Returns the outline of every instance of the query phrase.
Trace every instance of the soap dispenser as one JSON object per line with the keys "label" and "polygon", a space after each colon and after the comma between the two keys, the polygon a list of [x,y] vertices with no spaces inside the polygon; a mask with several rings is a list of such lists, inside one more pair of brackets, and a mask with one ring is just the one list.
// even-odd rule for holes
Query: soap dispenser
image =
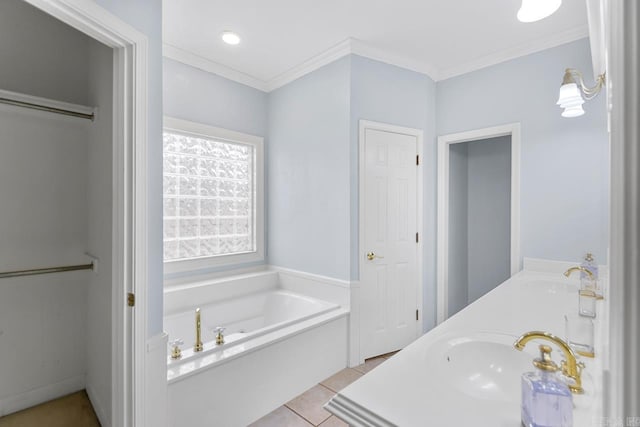
{"label": "soap dispenser", "polygon": [[[598,266],[592,254],[591,253],[587,253],[582,263],[581,262],[581,267],[588,269],[592,273],[592,277],[590,277],[583,271],[580,276],[581,280],[588,280],[592,279],[594,281],[598,281]],[[595,282],[593,285],[595,286]]]}
{"label": "soap dispenser", "polygon": [[538,369],[522,374],[522,405],[521,410],[522,424],[526,427],[573,427],[573,406],[572,395],[566,383],[557,376],[558,366],[551,358],[552,348],[546,345],[540,345],[541,357],[534,360],[533,365]]}

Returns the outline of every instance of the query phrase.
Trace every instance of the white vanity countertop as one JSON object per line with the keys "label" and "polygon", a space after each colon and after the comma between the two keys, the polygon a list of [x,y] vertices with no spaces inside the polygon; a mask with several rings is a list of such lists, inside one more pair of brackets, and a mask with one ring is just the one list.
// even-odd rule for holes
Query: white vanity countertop
{"label": "white vanity countertop", "polygon": [[[578,311],[578,280],[566,280],[561,274],[522,271],[420,338],[371,372],[342,390],[327,405],[327,409],[353,426],[449,427],[454,426],[519,427],[520,423],[520,372],[511,371],[507,380],[510,385],[508,396],[491,382],[491,375],[504,375],[502,366],[492,364],[480,347],[465,347],[477,349],[473,355],[464,354],[459,358],[466,359],[467,366],[476,362],[483,367],[477,371],[454,372],[437,357],[448,358],[446,351],[462,341],[490,339],[505,345],[498,348],[507,358],[511,358],[510,347],[516,338],[528,331],[545,331],[565,339],[564,315]],[[596,359],[580,358],[586,365],[583,375],[584,395],[574,395],[574,427],[584,427],[594,425],[601,415],[602,365],[598,352],[601,348],[602,326],[596,318]],[[521,355],[514,347],[514,355],[525,367],[523,371],[534,371],[533,366],[525,358],[533,360],[538,353],[538,345],[549,341],[532,340]],[[558,364],[563,356],[557,346],[550,344],[554,350],[552,356]],[[598,302],[599,317],[603,303]]]}

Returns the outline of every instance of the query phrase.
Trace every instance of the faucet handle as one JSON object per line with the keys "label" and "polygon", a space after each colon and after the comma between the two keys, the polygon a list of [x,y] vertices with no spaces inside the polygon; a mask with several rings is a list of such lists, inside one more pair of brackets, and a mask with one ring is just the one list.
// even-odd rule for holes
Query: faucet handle
{"label": "faucet handle", "polygon": [[184,344],[184,342],[182,339],[178,338],[168,343],[172,347],[178,347]]}
{"label": "faucet handle", "polygon": [[223,333],[226,329],[227,328],[220,326],[218,326],[214,328],[214,331],[216,340],[216,344],[219,345],[224,344],[224,337]]}
{"label": "faucet handle", "polygon": [[171,359],[176,360],[181,358],[182,356],[180,346],[184,344],[184,342],[182,339],[178,338],[179,339],[175,339],[169,343],[172,348],[171,355]]}

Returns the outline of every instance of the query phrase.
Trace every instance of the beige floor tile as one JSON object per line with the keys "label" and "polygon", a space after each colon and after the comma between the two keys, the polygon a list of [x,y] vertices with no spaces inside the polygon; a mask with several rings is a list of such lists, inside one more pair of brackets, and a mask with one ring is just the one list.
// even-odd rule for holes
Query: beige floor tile
{"label": "beige floor tile", "polygon": [[366,362],[353,368],[354,369],[363,374],[367,373],[381,364],[387,360],[386,358],[382,357],[378,357],[374,358],[371,358],[365,361]]}
{"label": "beige floor tile", "polygon": [[339,392],[345,387],[353,382],[359,378],[364,374],[356,370],[350,368],[346,368],[321,382],[321,384],[335,392]]}
{"label": "beige floor tile", "polygon": [[348,424],[341,420],[335,416],[331,416],[331,417],[322,423],[319,427],[349,427]]}
{"label": "beige floor tile", "polygon": [[316,426],[324,421],[332,415],[322,407],[334,396],[334,392],[320,385],[316,385],[299,396],[287,403],[286,406]]}
{"label": "beige floor tile", "polygon": [[313,427],[308,422],[285,406],[282,406],[248,426],[250,427]]}
{"label": "beige floor tile", "polygon": [[80,391],[55,400],[50,401],[0,418],[0,427],[31,427],[36,426],[59,427],[81,426],[84,427],[99,427],[100,424],[95,414],[92,406],[85,391]]}
{"label": "beige floor tile", "polygon": [[377,357],[381,357],[387,359],[388,359],[395,355],[396,354],[402,350],[398,350],[398,351],[391,352]]}

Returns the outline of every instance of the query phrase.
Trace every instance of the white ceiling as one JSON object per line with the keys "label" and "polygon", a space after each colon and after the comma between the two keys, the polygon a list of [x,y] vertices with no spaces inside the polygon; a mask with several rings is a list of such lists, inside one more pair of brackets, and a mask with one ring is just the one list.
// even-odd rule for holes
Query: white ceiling
{"label": "white ceiling", "polygon": [[[551,17],[535,23],[524,24],[515,19],[521,0],[214,0],[163,0],[163,33],[166,55],[211,70],[254,86],[268,89],[291,74],[300,74],[301,64],[317,63],[322,56],[333,59],[346,49],[423,72],[438,80],[581,38],[587,36],[587,16],[585,0],[565,0],[559,10]],[[240,34],[243,42],[237,46],[225,45],[220,38],[220,32],[229,29]],[[345,41],[354,38],[357,47]]]}

